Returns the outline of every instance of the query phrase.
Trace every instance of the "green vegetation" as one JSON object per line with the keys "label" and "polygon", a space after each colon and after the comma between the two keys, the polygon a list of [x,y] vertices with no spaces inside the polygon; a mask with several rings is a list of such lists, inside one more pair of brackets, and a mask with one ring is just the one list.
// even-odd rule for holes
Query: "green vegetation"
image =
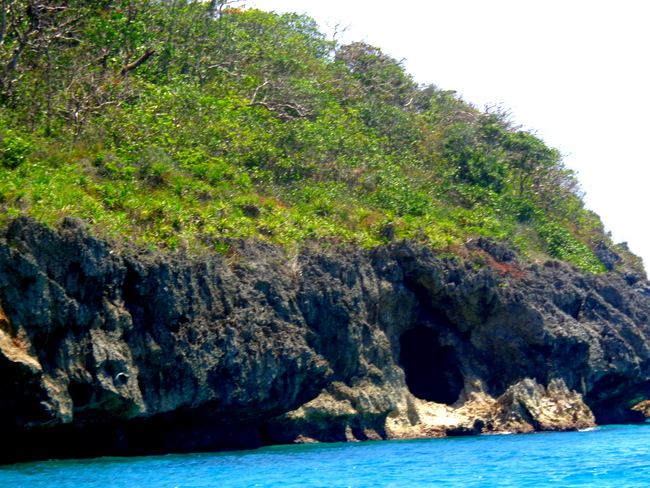
{"label": "green vegetation", "polygon": [[563,165],[561,155],[533,134],[516,128],[507,112],[496,108],[480,110],[434,85],[418,86],[397,60],[362,42],[342,46],[326,39],[312,19],[294,14],[279,14],[236,8],[233,1],[147,0],[83,0],[53,1],[7,0],[0,28],[0,220],[26,213],[51,224],[70,214],[86,220],[94,232],[155,247],[228,250],[227,238],[253,237],[289,247],[307,239],[329,244],[373,246],[394,238],[415,239],[440,251],[452,249],[474,234],[511,240],[530,256],[544,255],[566,260],[590,272],[605,270],[592,251],[598,245],[612,246],[597,216],[584,209],[575,174]]}

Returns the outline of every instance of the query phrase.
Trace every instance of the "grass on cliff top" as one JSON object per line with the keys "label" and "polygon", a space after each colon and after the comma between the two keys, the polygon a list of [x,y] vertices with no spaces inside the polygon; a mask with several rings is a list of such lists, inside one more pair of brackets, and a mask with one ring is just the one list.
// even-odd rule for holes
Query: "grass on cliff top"
{"label": "grass on cliff top", "polygon": [[[257,238],[289,248],[307,240],[327,245],[374,246],[395,239],[412,239],[443,252],[459,247],[471,236],[482,235],[512,242],[528,256],[548,256],[568,261],[589,272],[602,272],[606,268],[593,252],[598,246],[613,247],[598,217],[584,208],[575,174],[564,166],[561,155],[533,134],[520,130],[506,111],[494,107],[482,111],[434,85],[418,86],[399,62],[364,42],[341,46],[324,38],[311,18],[293,14],[279,14],[228,7],[225,2],[202,3],[180,0],[170,5],[149,0],[119,0],[105,5],[76,2],[49,15],[50,29],[35,34],[20,9],[8,13],[13,28],[34,37],[12,70],[0,75],[0,222],[25,213],[54,226],[63,216],[79,216],[96,233],[160,249],[225,250],[229,238]],[[20,38],[8,36],[0,60],[6,67]],[[152,49],[156,52],[124,76],[122,68]],[[74,30],[74,41],[61,41],[59,27]],[[620,247],[625,264],[641,264]]]}
{"label": "grass on cliff top", "polygon": [[168,249],[186,248],[195,250],[218,245],[228,238],[254,237],[287,247],[305,240],[321,241],[324,245],[345,244],[368,247],[403,238],[414,239],[438,249],[445,249],[454,244],[460,244],[468,233],[507,237],[514,236],[512,224],[499,220],[490,208],[451,208],[442,204],[435,205],[432,198],[426,203],[432,207],[418,216],[402,215],[373,203],[366,193],[357,191],[340,182],[318,181],[268,189],[264,178],[239,169],[231,164],[203,156],[188,162],[172,161],[166,152],[148,148],[130,164],[122,161],[112,152],[89,155],[65,151],[58,155],[50,148],[40,154],[42,159],[26,161],[11,171],[0,171],[0,197],[3,202],[2,222],[25,213],[51,225],[70,215],[82,218],[98,233],[130,240],[138,244]]}

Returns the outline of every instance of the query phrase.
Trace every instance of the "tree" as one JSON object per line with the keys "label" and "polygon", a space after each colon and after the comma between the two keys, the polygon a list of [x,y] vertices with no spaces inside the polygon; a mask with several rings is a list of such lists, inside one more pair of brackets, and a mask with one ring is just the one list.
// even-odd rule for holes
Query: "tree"
{"label": "tree", "polygon": [[53,44],[73,44],[79,42],[77,28],[80,20],[83,16],[82,9],[69,7],[66,3],[61,3],[50,1],[38,2],[34,0],[0,0],[0,88],[6,96],[11,91],[13,86],[20,78],[23,64],[23,60],[28,53],[49,50]]}
{"label": "tree", "polygon": [[335,57],[336,61],[341,62],[359,82],[364,94],[381,99],[386,103],[400,107],[407,107],[412,103],[417,87],[410,75],[405,72],[402,62],[395,59],[385,54],[378,48],[362,42],[355,42],[338,48]]}
{"label": "tree", "polygon": [[531,133],[525,131],[507,132],[502,145],[508,153],[508,163],[515,179],[518,196],[522,197],[526,190],[535,192],[540,189],[561,158],[559,153],[545,145],[543,141]]}

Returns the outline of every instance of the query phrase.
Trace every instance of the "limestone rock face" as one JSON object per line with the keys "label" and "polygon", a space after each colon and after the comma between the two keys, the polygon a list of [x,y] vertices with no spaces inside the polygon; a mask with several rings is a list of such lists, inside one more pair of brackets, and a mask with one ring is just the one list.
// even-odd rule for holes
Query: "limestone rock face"
{"label": "limestone rock face", "polygon": [[496,415],[491,429],[502,431],[518,432],[577,430],[596,426],[594,415],[582,400],[582,396],[574,391],[569,391],[562,379],[553,379],[546,388],[529,379],[525,379],[509,388],[497,401]]}
{"label": "limestone rock face", "polygon": [[643,400],[638,404],[633,407],[632,406],[632,410],[640,412],[644,415],[646,419],[650,419],[650,400]]}
{"label": "limestone rock face", "polygon": [[304,250],[291,260],[275,247],[253,242],[233,242],[229,255],[164,255],[116,246],[88,235],[82,222],[67,218],[57,231],[23,218],[10,223],[0,237],[0,427],[13,452],[0,462],[51,457],[140,454],[250,447],[273,443],[380,439],[501,432],[580,429],[600,423],[641,421],[645,416],[630,407],[650,397],[650,284],[640,277],[628,278],[614,272],[592,277],[558,261],[523,268],[512,251],[482,239],[467,246],[472,252],[466,259],[441,257],[410,242],[397,243],[372,250]]}

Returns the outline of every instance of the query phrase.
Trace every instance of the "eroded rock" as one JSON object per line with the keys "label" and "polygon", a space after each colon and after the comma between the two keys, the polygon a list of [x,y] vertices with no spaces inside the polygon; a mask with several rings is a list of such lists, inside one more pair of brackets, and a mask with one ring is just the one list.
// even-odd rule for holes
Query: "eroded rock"
{"label": "eroded rock", "polygon": [[4,230],[0,242],[0,427],[15,448],[3,461],[55,457],[131,454],[252,447],[267,443],[358,440],[470,434],[490,432],[582,429],[598,423],[639,421],[644,414],[629,408],[650,396],[650,286],[644,278],[630,280],[615,273],[591,276],[558,262],[526,267],[505,247],[481,241],[463,259],[444,257],[406,241],[371,250],[305,250],[290,260],[277,248],[256,242],[233,242],[233,257],[165,255],[118,248],[89,235],[80,222],[68,222],[56,231],[21,217]]}

